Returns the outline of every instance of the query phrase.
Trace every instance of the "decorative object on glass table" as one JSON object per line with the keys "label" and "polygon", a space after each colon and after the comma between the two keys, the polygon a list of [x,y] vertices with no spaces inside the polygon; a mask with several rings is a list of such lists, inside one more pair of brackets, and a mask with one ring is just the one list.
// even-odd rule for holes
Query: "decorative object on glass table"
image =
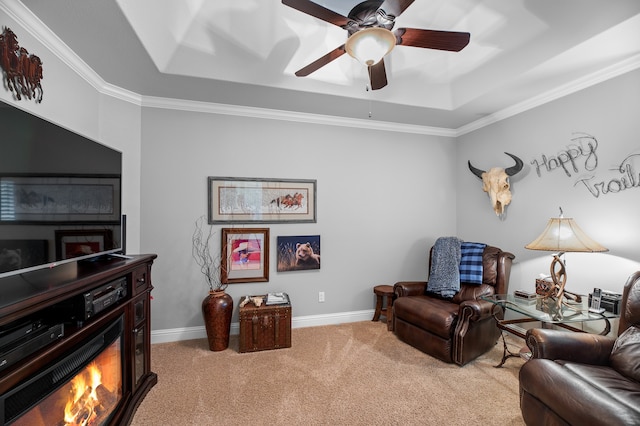
{"label": "decorative object on glass table", "polygon": [[523,290],[515,290],[514,293],[514,297],[524,302],[531,303],[535,303],[537,298],[537,294],[535,293],[527,292]]}
{"label": "decorative object on glass table", "polygon": [[514,296],[518,298],[527,300],[536,298],[536,293],[527,292],[523,290],[515,290],[514,292]]}
{"label": "decorative object on glass table", "polygon": [[557,289],[550,275],[540,274],[539,277],[535,280],[536,294],[544,297],[553,296],[557,295]]}

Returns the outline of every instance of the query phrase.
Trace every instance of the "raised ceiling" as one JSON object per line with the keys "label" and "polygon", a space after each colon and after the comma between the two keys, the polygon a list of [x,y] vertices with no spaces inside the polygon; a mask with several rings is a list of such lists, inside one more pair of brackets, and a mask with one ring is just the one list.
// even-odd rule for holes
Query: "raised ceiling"
{"label": "raised ceiling", "polygon": [[[368,91],[366,69],[346,54],[307,77],[295,77],[294,72],[345,42],[346,31],[286,6],[278,0],[22,0],[22,4],[107,83],[145,97],[164,98],[369,120],[454,130],[472,127],[485,119],[517,111],[640,67],[640,0],[415,0],[396,21],[395,26],[471,32],[470,44],[459,53],[397,46],[385,60],[389,84],[381,90]],[[318,0],[318,4],[345,16],[358,1]]]}

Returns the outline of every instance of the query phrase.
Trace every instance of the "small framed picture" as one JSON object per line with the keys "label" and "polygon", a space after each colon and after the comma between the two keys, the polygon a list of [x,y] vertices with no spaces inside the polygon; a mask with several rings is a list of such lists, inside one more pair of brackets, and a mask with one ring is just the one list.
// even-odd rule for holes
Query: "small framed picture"
{"label": "small framed picture", "polygon": [[320,269],[320,235],[312,236],[277,236],[277,272],[301,270],[307,270]]}
{"label": "small framed picture", "polygon": [[269,228],[222,228],[222,256],[221,281],[226,284],[256,282],[269,282]]}
{"label": "small framed picture", "polygon": [[113,247],[112,231],[107,229],[97,229],[93,230],[55,230],[56,252],[56,259],[62,260],[97,253],[109,248]]}

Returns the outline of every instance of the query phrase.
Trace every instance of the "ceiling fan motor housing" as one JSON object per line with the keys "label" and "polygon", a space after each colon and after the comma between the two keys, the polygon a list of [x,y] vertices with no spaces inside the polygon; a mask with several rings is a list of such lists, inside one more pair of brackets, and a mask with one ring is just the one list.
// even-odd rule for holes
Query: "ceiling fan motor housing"
{"label": "ceiling fan motor housing", "polygon": [[348,17],[350,20],[344,28],[348,31],[349,36],[363,29],[375,27],[384,28],[390,30],[392,29],[395,23],[395,16],[389,15],[379,7],[384,3],[380,0],[367,0],[357,5],[349,12]]}

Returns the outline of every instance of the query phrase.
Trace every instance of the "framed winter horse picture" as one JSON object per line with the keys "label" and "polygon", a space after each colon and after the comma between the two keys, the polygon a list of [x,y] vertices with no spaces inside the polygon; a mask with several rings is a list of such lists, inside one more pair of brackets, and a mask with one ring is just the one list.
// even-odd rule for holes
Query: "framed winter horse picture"
{"label": "framed winter horse picture", "polygon": [[316,223],[316,180],[273,179],[259,178],[208,177],[208,224],[230,223]]}

